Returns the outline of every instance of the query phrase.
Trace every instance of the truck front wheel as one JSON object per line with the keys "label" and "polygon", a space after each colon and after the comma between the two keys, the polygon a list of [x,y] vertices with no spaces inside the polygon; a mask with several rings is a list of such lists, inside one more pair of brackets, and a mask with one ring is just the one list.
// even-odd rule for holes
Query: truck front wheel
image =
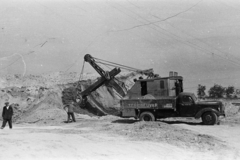
{"label": "truck front wheel", "polygon": [[218,119],[218,118],[216,114],[217,113],[211,112],[207,112],[203,114],[202,117],[203,124],[208,125],[213,125],[217,123]]}
{"label": "truck front wheel", "polygon": [[155,116],[150,112],[143,112],[142,114],[141,112],[140,119],[142,121],[155,121]]}

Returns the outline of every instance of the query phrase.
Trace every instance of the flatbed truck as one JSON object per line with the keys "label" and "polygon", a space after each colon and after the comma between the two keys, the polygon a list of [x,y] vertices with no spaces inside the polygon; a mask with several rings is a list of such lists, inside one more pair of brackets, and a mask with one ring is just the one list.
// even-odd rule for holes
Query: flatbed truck
{"label": "flatbed truck", "polygon": [[197,119],[202,118],[203,124],[210,125],[219,124],[219,116],[225,116],[225,109],[223,103],[220,101],[199,101],[196,96],[192,93],[187,92],[183,92],[183,78],[180,76],[171,76],[163,78],[159,77],[151,79],[140,79],[136,81],[134,86],[130,89],[124,99],[120,100],[120,104],[121,116],[127,118],[133,117],[140,120],[145,121],[154,121],[160,118],[175,117],[193,117]]}

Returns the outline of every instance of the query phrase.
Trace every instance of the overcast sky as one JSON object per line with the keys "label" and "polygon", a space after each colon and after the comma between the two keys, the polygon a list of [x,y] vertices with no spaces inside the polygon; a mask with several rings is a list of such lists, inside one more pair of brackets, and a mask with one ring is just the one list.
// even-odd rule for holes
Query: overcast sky
{"label": "overcast sky", "polygon": [[[240,1],[235,0],[130,0],[37,0],[0,0],[0,74],[7,74],[15,73],[24,74],[34,74],[47,73],[61,71],[71,72],[75,71],[80,73],[83,62],[83,58],[85,54],[90,54],[95,57],[140,69],[146,69],[153,68],[155,72],[162,76],[168,76],[168,71],[176,71],[184,77],[184,83],[185,91],[195,91],[198,84],[206,85],[207,87],[212,86],[216,83],[226,87],[232,85],[240,87],[240,77],[239,73],[240,65],[240,34],[239,30],[240,26]],[[87,63],[84,72],[95,72]]]}

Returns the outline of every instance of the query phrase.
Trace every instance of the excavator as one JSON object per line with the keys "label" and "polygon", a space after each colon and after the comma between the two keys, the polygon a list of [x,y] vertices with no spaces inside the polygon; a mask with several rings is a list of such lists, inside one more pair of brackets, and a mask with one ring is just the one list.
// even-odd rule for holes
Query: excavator
{"label": "excavator", "polygon": [[[80,89],[77,90],[77,98],[81,100],[81,102],[80,107],[84,108],[88,102],[88,96],[94,91],[103,85],[105,85],[109,87],[112,87],[115,91],[120,97],[124,97],[125,96],[127,91],[125,87],[123,82],[121,82],[115,78],[121,71],[121,69],[120,68],[136,72],[142,74],[146,75],[149,78],[151,78],[159,76],[153,73],[153,69],[144,70],[140,70],[135,68],[130,67],[119,64],[93,57],[89,54],[84,55],[84,63],[86,62],[87,62],[98,72],[101,77],[94,83],[84,90]],[[103,115],[104,115],[108,114],[102,109],[104,107],[99,107],[99,104],[97,104],[91,101],[91,106],[93,106],[99,110]],[[106,71],[97,64],[101,64],[107,66],[116,67],[110,71]],[[84,64],[83,64],[82,72],[80,77],[82,76],[83,72]],[[79,88],[81,87],[76,87]]]}

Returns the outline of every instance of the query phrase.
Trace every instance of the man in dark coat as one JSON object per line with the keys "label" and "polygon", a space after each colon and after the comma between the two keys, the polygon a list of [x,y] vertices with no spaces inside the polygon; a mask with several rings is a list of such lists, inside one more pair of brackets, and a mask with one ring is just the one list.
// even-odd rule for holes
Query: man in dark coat
{"label": "man in dark coat", "polygon": [[4,107],[3,108],[2,115],[3,121],[1,129],[3,129],[6,125],[7,121],[8,122],[10,130],[11,128],[12,130],[12,123],[13,109],[10,105],[9,107],[9,102],[6,102]]}
{"label": "man in dark coat", "polygon": [[73,106],[74,102],[72,101],[63,108],[67,109],[68,118],[67,123],[71,122],[70,121],[70,115],[72,117],[72,121],[75,122],[76,122],[74,114],[74,104]]}

